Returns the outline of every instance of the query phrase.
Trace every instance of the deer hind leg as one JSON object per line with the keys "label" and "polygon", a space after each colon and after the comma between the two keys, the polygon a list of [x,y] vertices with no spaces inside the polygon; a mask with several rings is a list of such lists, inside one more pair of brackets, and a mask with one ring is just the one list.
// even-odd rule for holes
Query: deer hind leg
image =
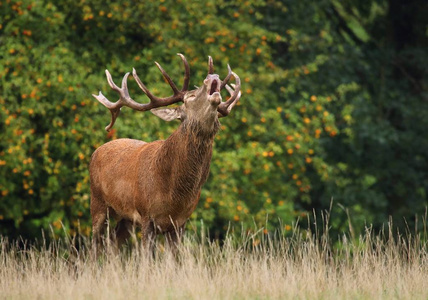
{"label": "deer hind leg", "polygon": [[117,224],[115,228],[115,236],[117,248],[120,250],[121,247],[126,240],[130,237],[132,228],[133,228],[133,223],[130,221],[125,219],[121,219]]}
{"label": "deer hind leg", "polygon": [[101,238],[104,233],[107,226],[107,219],[108,209],[104,202],[100,200],[100,197],[95,197],[93,192],[91,200],[91,206],[92,228],[92,245],[95,251],[101,243]]}
{"label": "deer hind leg", "polygon": [[93,221],[92,228],[92,245],[93,249],[97,254],[97,256],[100,249],[98,249],[102,243],[101,244],[102,239],[102,235],[103,235],[107,226],[106,222],[107,216],[107,212],[103,213],[105,214],[98,214],[94,216],[93,214],[92,219],[92,223]]}

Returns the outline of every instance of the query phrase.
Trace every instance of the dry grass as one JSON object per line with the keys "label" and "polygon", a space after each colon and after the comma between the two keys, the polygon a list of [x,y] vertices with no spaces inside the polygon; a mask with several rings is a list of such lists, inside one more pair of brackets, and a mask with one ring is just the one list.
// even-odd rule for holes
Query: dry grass
{"label": "dry grass", "polygon": [[96,260],[92,259],[85,240],[77,243],[81,249],[77,251],[67,239],[47,245],[17,247],[3,238],[0,242],[0,298],[11,299],[201,299],[428,299],[428,249],[426,232],[395,238],[390,237],[390,232],[373,235],[370,231],[353,242],[344,235],[332,249],[327,230],[321,235],[295,229],[292,237],[284,238],[279,234],[269,237],[260,233],[238,238],[228,236],[221,247],[216,243],[211,243],[195,234],[188,234],[179,249],[179,257],[174,257],[159,246],[154,257],[137,247],[118,256],[109,251]]}

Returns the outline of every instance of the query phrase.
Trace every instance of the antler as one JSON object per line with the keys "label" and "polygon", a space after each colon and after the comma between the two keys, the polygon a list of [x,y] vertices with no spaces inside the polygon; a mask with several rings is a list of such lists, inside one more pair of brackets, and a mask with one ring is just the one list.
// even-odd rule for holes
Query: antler
{"label": "antler", "polygon": [[[227,116],[230,112],[231,110],[236,104],[241,96],[241,92],[240,90],[241,84],[239,76],[231,70],[230,66],[228,64],[229,73],[228,75],[222,83],[220,88],[226,87],[231,96],[226,102],[221,102],[217,109],[219,118]],[[227,86],[227,82],[233,74],[234,78],[235,77],[236,84],[232,84],[231,88],[228,84]]]}
{"label": "antler", "polygon": [[157,62],[155,63],[171,87],[174,93],[171,97],[161,98],[157,97],[152,94],[141,81],[138,76],[135,69],[133,67],[133,76],[137,82],[138,85],[149,98],[151,102],[143,104],[136,102],[130,97],[127,85],[127,79],[130,73],[126,73],[122,80],[122,84],[120,89],[113,81],[111,75],[107,69],[106,74],[107,80],[111,88],[118,93],[120,97],[117,102],[110,102],[100,91],[98,95],[93,95],[97,100],[110,110],[112,116],[110,124],[105,128],[107,132],[112,128],[120,112],[121,107],[126,106],[139,111],[145,111],[183,101],[184,95],[188,89],[190,77],[190,70],[189,65],[184,55],[178,53],[183,62],[185,69],[185,73],[183,86],[181,90],[178,89],[169,76]]}

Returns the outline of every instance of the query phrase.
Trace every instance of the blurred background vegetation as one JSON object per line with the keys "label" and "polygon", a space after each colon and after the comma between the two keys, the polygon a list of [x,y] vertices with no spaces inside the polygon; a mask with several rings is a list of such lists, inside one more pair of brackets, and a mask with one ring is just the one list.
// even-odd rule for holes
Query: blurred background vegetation
{"label": "blurred background vegetation", "polygon": [[[104,71],[107,67],[117,82],[135,66],[140,77],[155,94],[167,97],[171,92],[153,61],[158,61],[179,85],[183,77],[182,63],[175,53],[184,53],[191,65],[191,86],[200,85],[207,72],[207,55],[213,56],[216,74],[225,77],[228,63],[241,78],[243,96],[229,117],[222,119],[222,129],[216,138],[210,176],[203,189],[199,205],[192,217],[196,225],[202,220],[212,233],[219,235],[227,229],[228,223],[265,226],[267,232],[282,225],[286,233],[296,221],[328,207],[333,198],[331,227],[337,233],[347,230],[350,221],[356,234],[371,224],[378,229],[391,215],[398,227],[419,226],[418,217],[424,214],[427,206],[428,176],[428,103],[426,77],[428,61],[427,48],[427,3],[421,0],[320,0],[179,1],[165,0],[128,1],[42,0],[0,0],[0,234],[35,238],[50,226],[60,235],[63,231],[61,223],[71,235],[77,232],[90,236],[90,196],[88,166],[92,152],[110,139],[129,137],[149,141],[165,138],[178,127],[178,123],[166,123],[151,114],[124,109],[112,131],[108,134],[104,129],[110,120],[110,113],[90,95],[101,90],[113,101],[116,97],[107,84]],[[147,98],[130,77],[130,93],[138,102],[147,102]]]}

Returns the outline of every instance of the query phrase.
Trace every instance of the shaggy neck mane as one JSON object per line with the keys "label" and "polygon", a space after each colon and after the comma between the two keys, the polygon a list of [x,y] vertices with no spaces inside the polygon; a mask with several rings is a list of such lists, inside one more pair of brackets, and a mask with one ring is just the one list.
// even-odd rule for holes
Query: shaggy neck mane
{"label": "shaggy neck mane", "polygon": [[221,124],[216,119],[211,131],[204,131],[202,126],[196,122],[184,121],[176,131],[165,141],[159,150],[156,162],[160,171],[160,175],[163,181],[176,200],[196,198],[203,184],[206,180],[209,174],[209,170],[211,159],[214,138]]}

